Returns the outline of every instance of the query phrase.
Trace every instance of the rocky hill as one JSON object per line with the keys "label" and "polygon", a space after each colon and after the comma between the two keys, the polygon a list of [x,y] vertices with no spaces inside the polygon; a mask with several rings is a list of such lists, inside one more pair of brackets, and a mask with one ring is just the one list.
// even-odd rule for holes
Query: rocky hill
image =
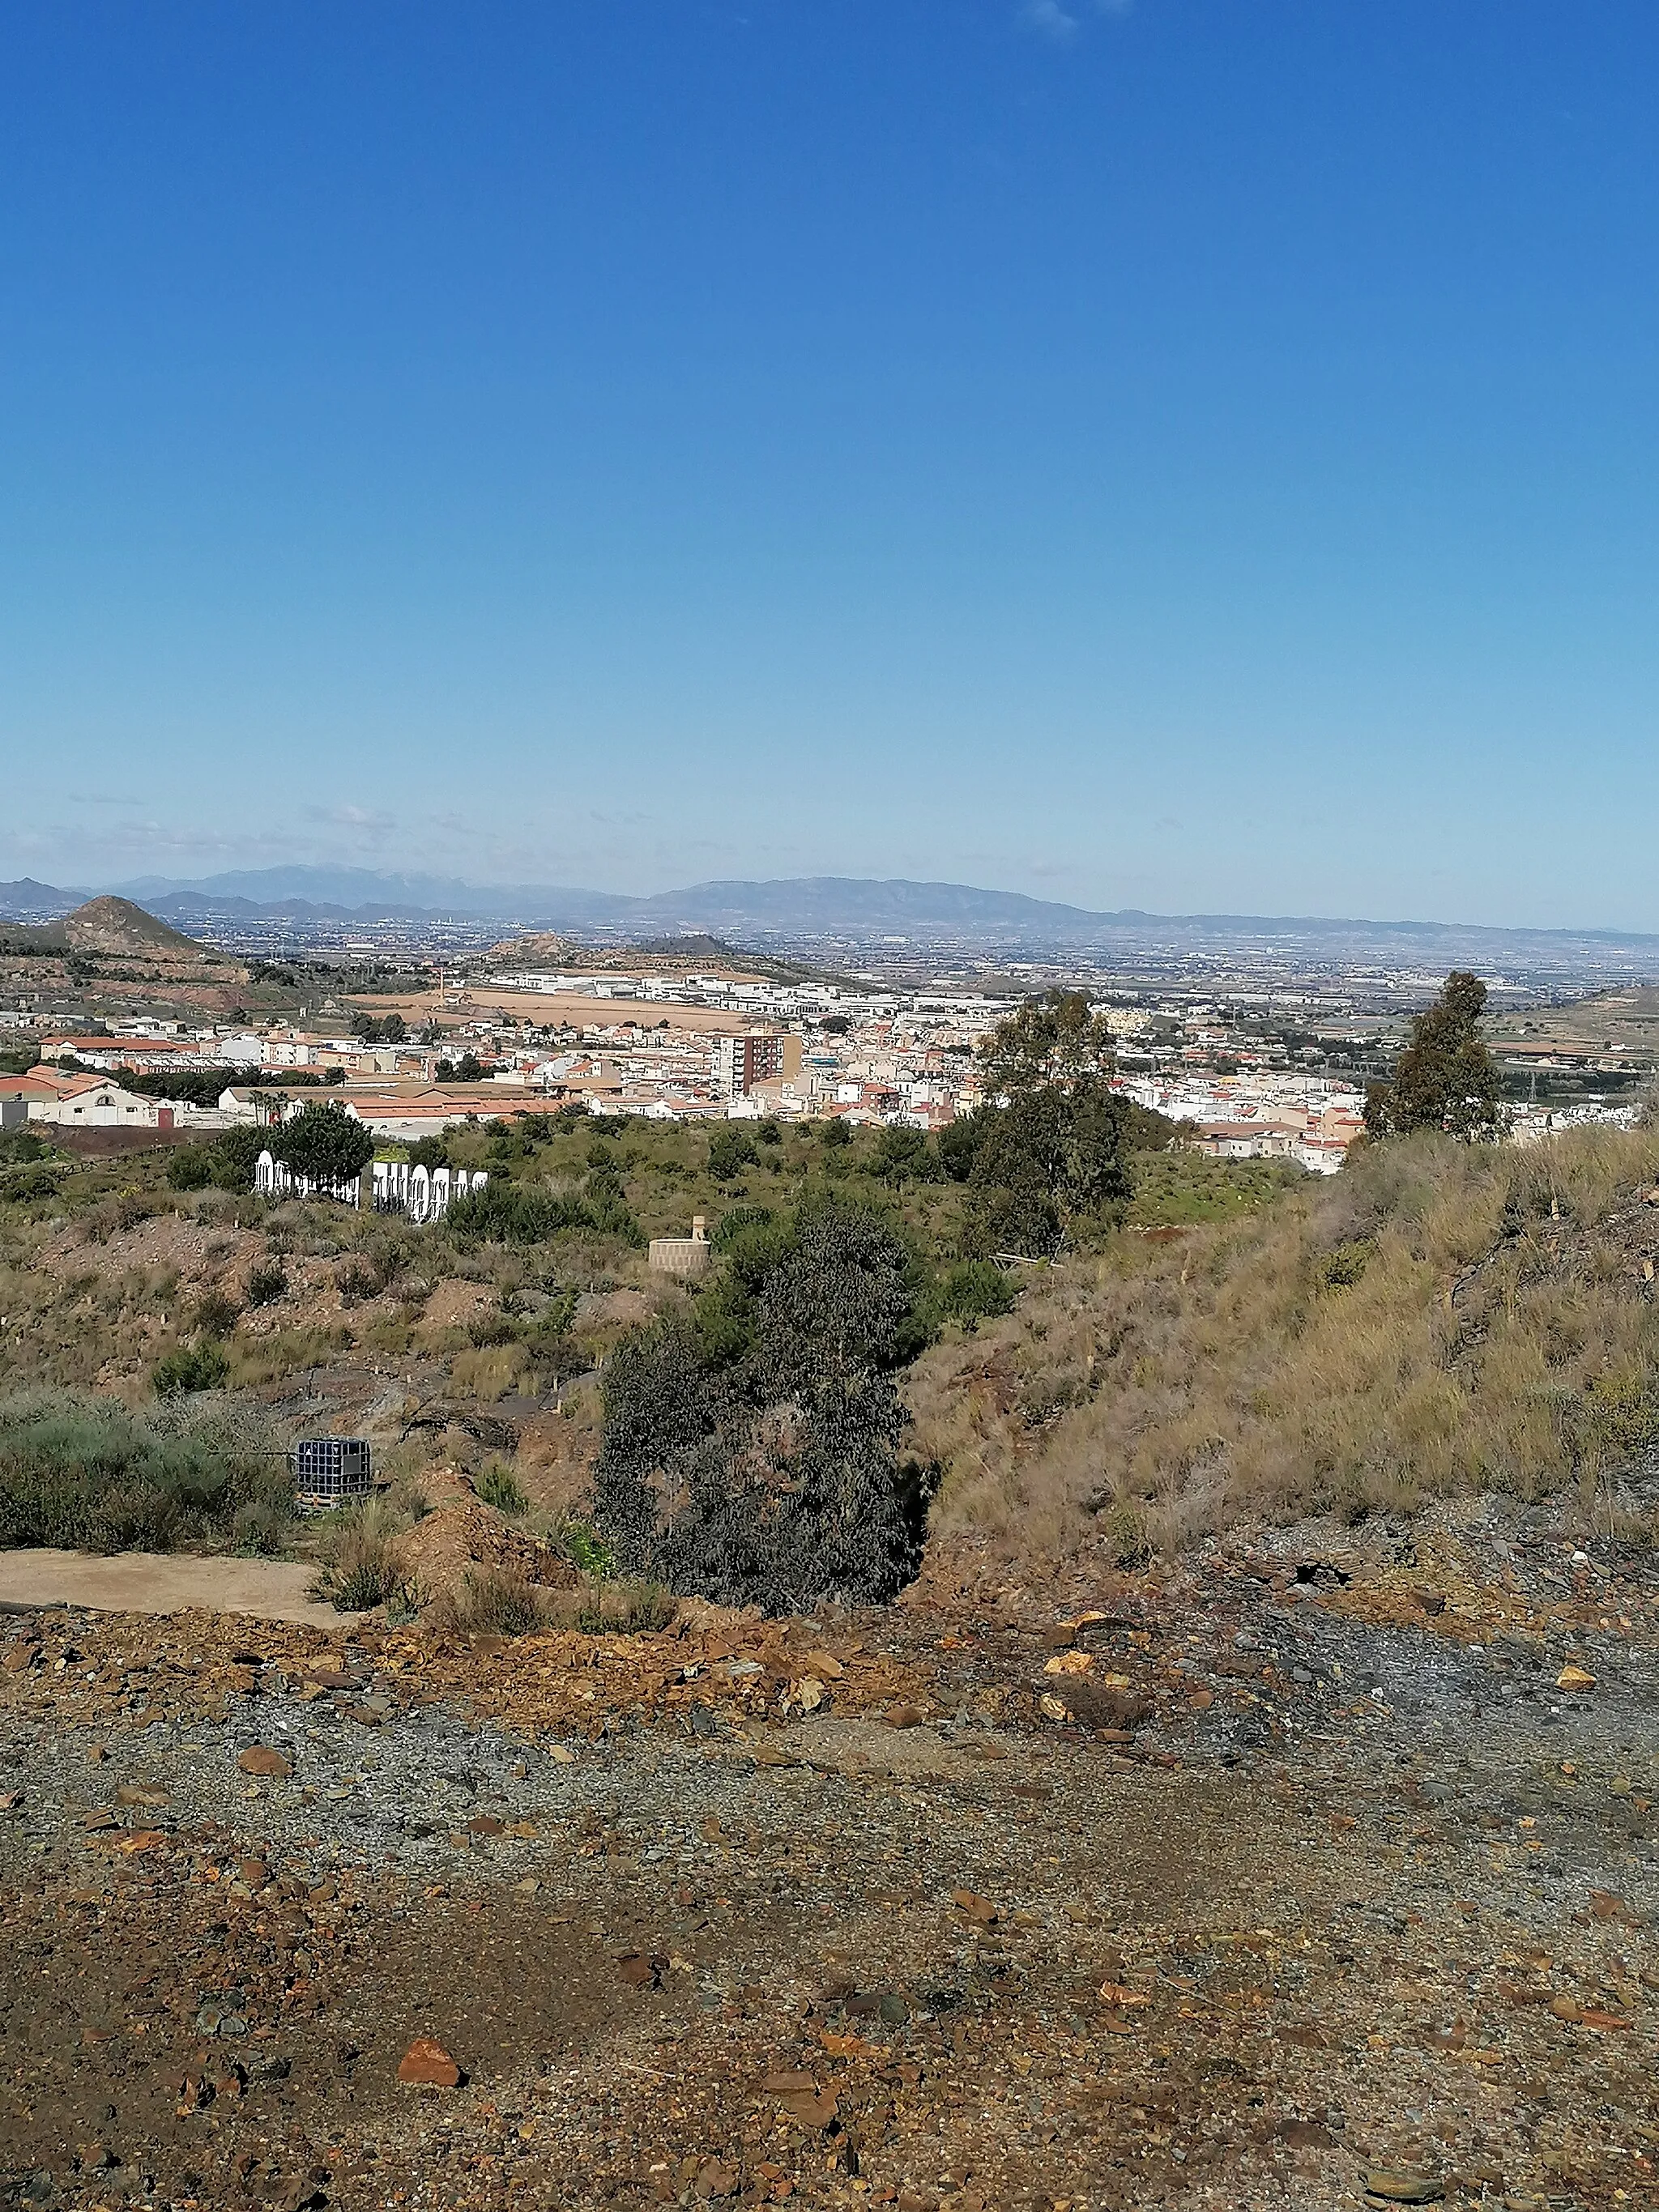
{"label": "rocky hill", "polygon": [[93,898],[70,912],[59,925],[67,945],[74,950],[107,955],[139,954],[152,957],[161,956],[200,957],[204,948],[194,939],[180,933],[129,900],[109,895]]}

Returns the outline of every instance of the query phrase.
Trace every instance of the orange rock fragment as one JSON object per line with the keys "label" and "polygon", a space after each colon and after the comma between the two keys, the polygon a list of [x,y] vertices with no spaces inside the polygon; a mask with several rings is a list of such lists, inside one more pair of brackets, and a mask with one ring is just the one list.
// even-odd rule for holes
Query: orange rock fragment
{"label": "orange rock fragment", "polygon": [[399,2081],[407,2084],[447,2087],[458,2087],[462,2079],[461,2070],[447,2051],[434,2039],[422,2037],[412,2041],[397,2069]]}
{"label": "orange rock fragment", "polygon": [[288,1777],[292,1771],[290,1762],[283,1753],[270,1747],[256,1745],[243,1751],[239,1756],[238,1765],[240,1771],[252,1776],[279,1778]]}

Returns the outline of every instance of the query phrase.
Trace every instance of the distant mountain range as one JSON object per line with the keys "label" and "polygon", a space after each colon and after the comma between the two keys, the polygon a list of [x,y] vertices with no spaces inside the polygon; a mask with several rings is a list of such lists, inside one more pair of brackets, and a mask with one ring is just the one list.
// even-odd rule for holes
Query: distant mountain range
{"label": "distant mountain range", "polygon": [[293,913],[342,919],[510,920],[549,925],[618,924],[687,929],[732,923],[771,928],[836,929],[1090,925],[1103,919],[1082,908],[959,884],[827,878],[708,883],[643,898],[568,886],[520,885],[482,887],[437,876],[380,873],[356,868],[295,867],[231,872],[192,882],[146,877],[114,887],[155,912],[176,915],[197,910],[275,916]]}
{"label": "distant mountain range", "polygon": [[[519,929],[623,931],[655,938],[702,932],[729,940],[778,938],[876,945],[884,940],[970,940],[1006,957],[1026,951],[1127,952],[1152,947],[1273,947],[1350,963],[1368,958],[1502,968],[1518,963],[1659,970],[1659,935],[1601,930],[1520,930],[1446,923],[1238,915],[1160,915],[1133,908],[1104,912],[960,884],[828,877],[709,882],[646,897],[548,885],[476,886],[454,878],[344,867],[296,866],[230,872],[193,881],[149,877],[108,887],[174,925],[210,934],[214,924],[289,921],[299,929],[323,921],[495,922]],[[59,918],[92,894],[27,880],[0,885],[0,918],[40,922]]]}

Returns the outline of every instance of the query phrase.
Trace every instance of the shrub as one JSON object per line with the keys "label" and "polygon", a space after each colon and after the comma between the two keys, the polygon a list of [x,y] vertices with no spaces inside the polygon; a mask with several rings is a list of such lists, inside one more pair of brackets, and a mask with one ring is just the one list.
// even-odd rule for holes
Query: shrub
{"label": "shrub", "polygon": [[568,1522],[553,1540],[581,1574],[600,1581],[611,1577],[617,1570],[614,1550],[589,1525],[579,1521]]}
{"label": "shrub", "polygon": [[171,1188],[180,1192],[191,1192],[207,1188],[212,1181],[214,1161],[211,1152],[206,1147],[185,1146],[174,1152],[169,1160],[167,1170],[167,1181]]}
{"label": "shrub", "polygon": [[163,1549],[176,1542],[232,1535],[240,1513],[257,1506],[284,1525],[292,1510],[286,1468],[266,1448],[266,1432],[259,1415],[216,1401],[170,1401],[140,1416],[110,1401],[75,1394],[33,1392],[0,1402],[0,1545],[51,1545],[70,1547]]}
{"label": "shrub", "polygon": [[276,1556],[285,1549],[292,1525],[292,1515],[266,1501],[252,1501],[238,1509],[232,1524],[231,1537],[238,1552],[258,1557]]}
{"label": "shrub", "polygon": [[53,1198],[58,1194],[62,1170],[54,1164],[11,1168],[0,1172],[0,1200],[18,1201]]}
{"label": "shrub", "polygon": [[726,1292],[753,1303],[727,1306],[731,1346],[714,1349],[697,1327],[663,1323],[626,1340],[605,1366],[603,1443],[595,1467],[595,1522],[624,1570],[726,1604],[759,1603],[769,1611],[806,1611],[824,1597],[872,1603],[890,1598],[916,1571],[930,1484],[925,1471],[897,1454],[906,1420],[891,1373],[915,1347],[912,1255],[874,1215],[823,1202],[803,1211],[785,1233],[751,1229],[747,1237],[775,1239],[751,1291],[729,1275]]}
{"label": "shrub", "polygon": [[728,1121],[711,1130],[708,1145],[708,1166],[710,1174],[717,1182],[733,1180],[746,1166],[756,1164],[758,1156],[753,1135],[742,1123]]}
{"label": "shrub", "polygon": [[877,1144],[871,1170],[879,1179],[896,1184],[939,1180],[942,1170],[924,1131],[909,1126],[896,1125],[884,1128]]}
{"label": "shrub", "polygon": [[286,1295],[289,1288],[289,1278],[279,1262],[270,1261],[259,1264],[251,1271],[247,1284],[247,1297],[250,1307],[261,1308],[277,1302]]}
{"label": "shrub", "polygon": [[83,1541],[87,1549],[106,1553],[141,1551],[166,1552],[177,1540],[182,1515],[179,1501],[174,1493],[140,1482],[112,1485],[101,1493],[88,1518]]}
{"label": "shrub", "polygon": [[323,1534],[322,1565],[313,1589],[341,1612],[358,1612],[393,1602],[405,1593],[406,1579],[401,1559],[400,1540],[409,1524],[406,1516],[386,1501],[375,1497],[342,1511]]}
{"label": "shrub", "polygon": [[981,1320],[1010,1312],[1016,1298],[1016,1287],[1008,1275],[989,1261],[970,1260],[957,1263],[945,1272],[934,1285],[928,1299],[931,1317],[939,1323],[953,1322],[970,1328]]}
{"label": "shrub", "polygon": [[530,1499],[511,1468],[500,1461],[493,1460],[483,1468],[474,1485],[477,1495],[484,1502],[503,1514],[513,1516],[522,1516],[529,1510]]}
{"label": "shrub", "polygon": [[379,1294],[382,1285],[377,1272],[364,1259],[353,1257],[336,1272],[336,1285],[343,1304],[349,1307],[372,1298]]}
{"label": "shrub", "polygon": [[517,1636],[534,1633],[549,1625],[549,1594],[518,1571],[498,1568],[470,1568],[465,1571],[460,1582],[441,1595],[432,1610],[437,1625],[455,1632]]}
{"label": "shrub", "polygon": [[747,1231],[768,1227],[775,1220],[772,1209],[761,1206],[738,1206],[729,1209],[722,1215],[709,1240],[714,1250],[723,1255],[732,1251]]}
{"label": "shrub", "polygon": [[445,1223],[452,1237],[462,1246],[486,1242],[529,1245],[544,1242],[567,1230],[591,1228],[594,1225],[590,1208],[576,1198],[501,1182],[494,1176],[482,1191],[470,1192],[451,1204]]}
{"label": "shrub", "polygon": [[645,1242],[637,1220],[627,1203],[620,1184],[612,1177],[591,1177],[587,1195],[587,1209],[592,1226],[600,1233],[612,1236],[636,1246]]}
{"label": "shrub", "polygon": [[241,1310],[234,1298],[216,1285],[206,1289],[197,1301],[193,1314],[194,1328],[203,1336],[216,1340],[230,1336],[240,1316]]}
{"label": "shrub", "polygon": [[219,1389],[226,1382],[229,1370],[229,1360],[222,1347],[210,1338],[191,1345],[179,1345],[155,1364],[151,1372],[151,1385],[158,1398]]}
{"label": "shrub", "polygon": [[660,1583],[647,1579],[631,1577],[584,1586],[579,1595],[575,1625],[586,1634],[656,1633],[670,1625],[677,1608],[673,1595]]}

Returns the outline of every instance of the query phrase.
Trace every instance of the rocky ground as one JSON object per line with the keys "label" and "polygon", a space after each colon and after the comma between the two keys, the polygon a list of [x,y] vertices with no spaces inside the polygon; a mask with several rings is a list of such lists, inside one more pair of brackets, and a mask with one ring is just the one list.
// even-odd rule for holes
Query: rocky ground
{"label": "rocky ground", "polygon": [[60,2206],[621,2207],[704,2201],[956,2208],[1324,2207],[1404,2202],[1589,2208],[1658,2203],[1659,1943],[1652,1802],[1659,1781],[1659,1576],[1573,1553],[1547,1528],[1489,1512],[1427,1530],[1310,1531],[1213,1550],[1170,1573],[1087,1575],[1041,1596],[969,1553],[889,1613],[777,1625],[693,1608],[660,1637],[446,1640],[425,1632],[42,1612],[0,1621],[1,2152],[15,2202]]}

